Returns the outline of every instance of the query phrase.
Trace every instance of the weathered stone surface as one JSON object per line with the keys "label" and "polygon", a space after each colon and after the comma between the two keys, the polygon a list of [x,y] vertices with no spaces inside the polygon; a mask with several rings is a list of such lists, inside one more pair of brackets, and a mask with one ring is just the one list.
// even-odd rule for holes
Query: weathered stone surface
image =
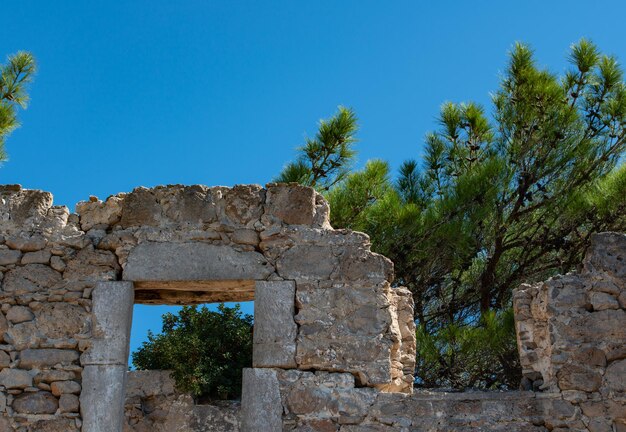
{"label": "weathered stone surface", "polygon": [[75,379],[76,375],[73,371],[53,370],[40,371],[34,378],[34,382],[36,386],[39,382],[47,383],[51,383],[57,381],[63,381]]}
{"label": "weathered stone surface", "polygon": [[368,287],[352,286],[321,288],[314,284],[297,284],[296,301],[298,311],[295,320],[299,327],[296,360],[299,368],[353,372],[364,385],[384,384],[391,382],[391,351],[393,344],[393,335],[388,333],[392,320],[388,295],[389,289],[387,285]]}
{"label": "weathered stone surface", "polygon": [[267,186],[266,214],[274,217],[285,224],[296,225],[311,225],[314,219],[316,206],[314,189],[294,184],[276,184]]}
{"label": "weathered stone surface", "polygon": [[261,254],[253,251],[247,252],[240,252],[226,246],[220,246],[202,243],[164,243],[148,242],[140,244],[131,251],[123,275],[123,279],[132,281],[187,280],[218,280],[249,279],[264,280],[273,272],[273,268]]}
{"label": "weathered stone surface", "polygon": [[31,321],[17,324],[14,325],[7,330],[4,335],[4,340],[14,346],[17,350],[21,350],[38,347],[43,338],[42,334],[37,327],[36,323]]}
{"label": "weathered stone surface", "polygon": [[8,354],[4,351],[0,351],[0,369],[4,368],[8,368],[10,364],[11,360],[9,354]]}
{"label": "weathered stone surface", "polygon": [[81,357],[81,365],[127,365],[129,350],[130,331],[132,319],[134,292],[132,282],[113,281],[111,282],[99,282],[92,293],[93,307],[93,323],[92,327],[93,339],[91,346]]}
{"label": "weathered stone surface", "polygon": [[23,414],[54,414],[58,407],[58,400],[50,393],[41,391],[36,393],[24,393],[16,397],[12,405],[13,409],[17,412]]}
{"label": "weathered stone surface", "polygon": [[8,323],[5,316],[1,311],[0,313],[0,342],[4,340],[4,335],[8,328]]}
{"label": "weathered stone surface", "polygon": [[82,390],[80,396],[80,411],[83,422],[83,430],[103,432],[119,432],[122,428],[124,413],[123,407],[125,394],[124,387],[127,365],[85,365],[83,372]]}
{"label": "weathered stone surface", "polygon": [[255,321],[253,349],[253,367],[272,367],[295,368],[296,338],[298,329],[294,320],[295,310],[295,283],[291,281],[284,281],[262,282],[256,282],[254,310]]}
{"label": "weathered stone surface", "polygon": [[[287,369],[254,369],[246,381],[257,396],[244,395],[244,409],[250,400],[256,403],[257,415],[240,424],[237,405],[194,406],[191,396],[177,393],[171,382],[159,379],[130,390],[126,405],[125,432],[274,430],[351,432],[420,430],[458,432],[469,430],[522,431],[619,431],[626,420],[624,383],[626,355],[626,236],[619,234],[594,235],[582,271],[521,288],[513,296],[523,373],[530,386],[546,392],[399,394],[411,391],[416,348],[410,291],[391,288],[394,267],[387,259],[371,252],[368,235],[330,228],[328,203],[314,189],[286,185],[215,187],[174,185],[140,189],[101,201],[94,197],[77,207],[79,214],[70,215],[65,207],[53,207],[50,194],[13,187],[0,187],[0,258],[3,305],[0,314],[0,377],[15,387],[0,386],[0,419],[10,419],[11,429],[61,431],[100,429],[119,431],[127,355],[133,287],[127,282],[127,295],[121,303],[113,292],[101,293],[98,283],[123,278],[136,281],[144,300],[157,291],[162,301],[200,299],[180,283],[200,289],[213,289],[211,300],[218,301],[254,291],[254,280],[296,286],[296,305],[292,291],[258,291],[254,350],[256,366],[280,366]],[[71,353],[68,362],[58,361],[55,351]],[[76,363],[79,350],[85,370]],[[208,288],[207,281],[223,285]]]}
{"label": "weathered stone surface", "polygon": [[286,279],[315,281],[316,280],[326,280],[330,279],[331,275],[338,265],[338,259],[334,256],[332,248],[327,246],[309,245],[296,245],[283,254],[277,262],[277,271],[280,276]]}
{"label": "weathered stone surface", "polygon": [[161,217],[161,208],[156,199],[153,191],[145,188],[135,188],[132,192],[125,196],[122,205],[120,225],[125,228],[135,226],[157,226]]}
{"label": "weathered stone surface", "polygon": [[59,408],[62,413],[74,413],[79,411],[79,399],[77,395],[71,394],[61,394],[59,398]]}
{"label": "weathered stone surface", "polygon": [[626,267],[623,263],[626,258],[625,254],[626,248],[626,235],[619,233],[598,233],[592,235],[591,246],[588,250],[584,262],[584,273],[591,274],[601,272],[605,272],[620,280],[626,279]]}
{"label": "weathered stone surface", "polygon": [[610,391],[626,393],[626,360],[620,360],[616,361],[609,365],[604,376],[605,384]]}
{"label": "weathered stone surface", "polygon": [[9,321],[15,324],[27,321],[30,321],[35,317],[31,310],[27,307],[21,306],[13,306],[7,311],[6,317]]}
{"label": "weathered stone surface", "polygon": [[28,252],[24,254],[21,260],[21,265],[34,264],[49,264],[51,257],[51,252],[47,250],[42,250],[34,252]]}
{"label": "weathered stone surface", "polygon": [[1,193],[3,198],[0,202],[0,220],[16,227],[20,227],[26,230],[38,224],[44,223],[49,210],[52,206],[53,198],[51,193],[37,190],[25,190],[20,188],[20,190],[6,190]]}
{"label": "weathered stone surface", "polygon": [[8,237],[6,240],[6,243],[10,248],[20,250],[23,252],[30,252],[37,251],[43,249],[46,245],[46,241],[44,237],[38,234],[32,235],[21,235]]}
{"label": "weathered stone surface", "polygon": [[252,368],[254,369],[243,369],[242,408],[242,431],[278,431],[282,430],[282,409],[281,394],[276,370],[272,369],[268,369]]}
{"label": "weathered stone surface", "polygon": [[21,369],[11,369],[5,368],[0,371],[0,385],[1,385],[9,389],[15,388],[19,388],[21,389],[32,386],[32,378],[30,374],[26,371]]}
{"label": "weathered stone surface", "polygon": [[225,203],[225,214],[232,222],[244,225],[248,225],[252,222],[259,220],[263,212],[263,202],[265,198],[265,191],[258,185],[237,185],[231,189],[224,191],[223,195]]}
{"label": "weathered stone surface", "polygon": [[50,385],[52,394],[58,397],[63,394],[79,394],[81,390],[81,386],[78,382],[74,381],[59,381],[51,383],[51,387]]}
{"label": "weathered stone surface", "polygon": [[61,274],[57,272],[49,267],[42,264],[30,264],[8,271],[5,275],[2,287],[5,292],[16,295],[33,292],[44,291],[54,286],[62,280]]}
{"label": "weathered stone surface", "polygon": [[116,280],[121,270],[115,255],[110,251],[94,249],[92,245],[84,248],[74,257],[67,261],[64,273],[64,279],[70,281],[99,281]]}
{"label": "weathered stone surface", "polygon": [[51,349],[28,349],[21,352],[19,367],[25,369],[41,369],[47,367],[51,367],[57,364],[71,364],[75,362],[79,359],[79,353],[73,350]]}
{"label": "weathered stone surface", "polygon": [[594,371],[584,366],[573,364],[569,364],[562,367],[557,374],[558,383],[561,390],[580,390],[588,392],[592,392],[597,390],[600,388],[602,381],[601,375]]}
{"label": "weathered stone surface", "polygon": [[87,231],[98,225],[105,225],[109,226],[115,224],[120,220],[122,209],[122,198],[118,196],[111,196],[104,202],[97,200],[95,202],[91,201],[87,201],[79,202],[76,206],[76,211],[80,216],[81,227],[83,231]]}
{"label": "weathered stone surface", "polygon": [[4,266],[19,263],[22,256],[22,251],[17,250],[0,249],[0,265]]}
{"label": "weathered stone surface", "polygon": [[590,296],[590,301],[594,311],[599,311],[609,309],[619,309],[619,304],[616,298],[610,294],[602,292],[592,292]]}
{"label": "weathered stone surface", "polygon": [[34,421],[29,428],[27,432],[37,432],[41,431],[50,432],[76,432],[80,431],[80,427],[76,423],[75,419],[69,418],[58,418],[50,420],[42,420]]}

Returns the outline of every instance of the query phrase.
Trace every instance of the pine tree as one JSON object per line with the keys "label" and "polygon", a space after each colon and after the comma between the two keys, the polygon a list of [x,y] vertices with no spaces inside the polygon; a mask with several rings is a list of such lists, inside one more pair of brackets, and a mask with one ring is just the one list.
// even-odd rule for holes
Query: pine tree
{"label": "pine tree", "polygon": [[537,66],[531,48],[518,42],[512,50],[498,91],[494,94],[491,114],[475,103],[444,103],[439,118],[439,129],[427,135],[422,163],[408,159],[401,167],[397,181],[391,181],[387,165],[376,160],[362,170],[349,173],[325,194],[331,203],[331,224],[337,228],[349,228],[369,233],[374,250],[391,258],[395,264],[397,284],[409,287],[414,294],[416,320],[423,334],[422,342],[434,337],[428,364],[418,358],[423,382],[433,385],[432,377],[441,376],[440,385],[510,386],[517,367],[515,351],[487,356],[500,376],[494,376],[474,365],[475,350],[467,348],[450,356],[456,327],[481,335],[493,310],[503,313],[510,307],[512,290],[521,283],[537,281],[573,270],[580,262],[593,232],[612,230],[626,232],[626,165],[618,165],[626,149],[626,88],[617,59],[601,54],[593,43],[583,40],[571,47],[570,70],[561,77]]}
{"label": "pine tree", "polygon": [[36,68],[34,57],[30,53],[24,52],[19,52],[9,56],[5,65],[0,65],[0,162],[6,161],[7,157],[4,146],[6,138],[13,130],[19,126],[17,118],[17,108],[26,109],[29,99],[26,90],[27,84],[32,81]]}

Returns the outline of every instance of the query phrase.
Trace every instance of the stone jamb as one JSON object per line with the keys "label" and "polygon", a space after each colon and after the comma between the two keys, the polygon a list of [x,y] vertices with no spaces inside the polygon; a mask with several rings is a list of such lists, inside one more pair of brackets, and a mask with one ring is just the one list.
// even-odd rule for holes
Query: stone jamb
{"label": "stone jamb", "polygon": [[124,415],[125,383],[130,343],[130,332],[134,301],[134,290],[132,282],[120,281],[98,282],[92,293],[92,346],[80,357],[83,368],[82,392],[80,398],[81,414],[83,423],[82,432],[121,432]]}

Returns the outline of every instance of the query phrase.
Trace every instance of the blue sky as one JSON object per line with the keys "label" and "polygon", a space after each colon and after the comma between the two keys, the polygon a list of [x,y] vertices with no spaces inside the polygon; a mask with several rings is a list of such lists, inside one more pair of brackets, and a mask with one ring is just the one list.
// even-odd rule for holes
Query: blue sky
{"label": "blue sky", "polygon": [[[1,56],[23,49],[35,53],[40,69],[31,90],[32,103],[20,116],[22,125],[6,143],[11,160],[0,169],[0,181],[52,191],[57,203],[70,206],[92,194],[102,198],[137,187],[173,183],[220,185],[269,182],[294,155],[306,135],[315,133],[317,119],[331,115],[339,104],[354,107],[360,119],[359,166],[372,157],[386,159],[395,170],[404,159],[419,157],[424,134],[435,127],[438,109],[443,101],[476,101],[486,105],[506,62],[506,53],[517,39],[535,47],[538,61],[556,72],[564,71],[568,46],[582,37],[590,37],[603,50],[626,62],[625,2],[539,1],[442,1],[438,2],[353,0],[283,1],[171,1],[157,0],[68,2],[23,0],[3,3],[0,48]],[[136,308],[133,330],[133,349],[149,329],[160,330],[159,309]]]}

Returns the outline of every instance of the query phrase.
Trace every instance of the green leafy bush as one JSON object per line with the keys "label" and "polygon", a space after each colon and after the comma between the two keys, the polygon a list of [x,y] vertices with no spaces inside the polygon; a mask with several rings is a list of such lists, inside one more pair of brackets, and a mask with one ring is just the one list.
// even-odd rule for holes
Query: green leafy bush
{"label": "green leafy bush", "polygon": [[144,342],[140,348],[132,354],[132,363],[138,369],[151,370],[149,369],[171,370],[178,390],[190,393],[198,399],[223,399],[236,398],[241,395],[242,379],[242,369],[252,365],[252,341],[253,319],[251,315],[243,315],[238,304],[232,308],[220,304],[217,311],[211,311],[206,307],[186,306],[177,314],[167,313],[163,315],[163,325],[161,334],[148,333],[148,341]]}

